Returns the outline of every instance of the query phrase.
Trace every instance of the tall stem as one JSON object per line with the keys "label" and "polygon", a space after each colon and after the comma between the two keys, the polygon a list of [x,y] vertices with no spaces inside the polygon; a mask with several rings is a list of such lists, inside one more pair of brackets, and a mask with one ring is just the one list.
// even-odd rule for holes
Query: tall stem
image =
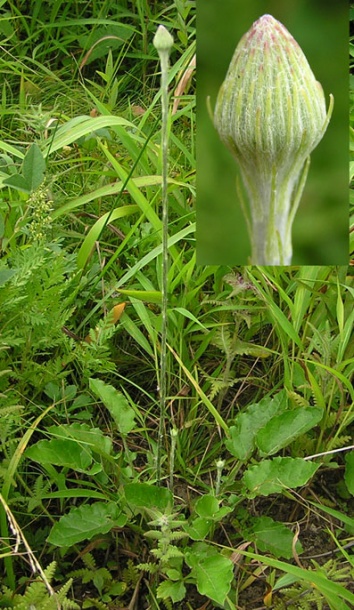
{"label": "tall stem", "polygon": [[173,39],[165,27],[161,25],[158,28],[154,38],[154,45],[158,52],[161,66],[161,100],[162,116],[161,139],[162,163],[162,276],[161,283],[162,299],[161,314],[162,318],[161,337],[160,366],[159,393],[159,421],[157,455],[157,483],[161,485],[161,460],[164,437],[164,422],[166,407],[167,385],[167,331],[168,323],[167,318],[168,296],[168,201],[167,193],[168,163],[168,79],[169,57],[170,51],[173,44]]}

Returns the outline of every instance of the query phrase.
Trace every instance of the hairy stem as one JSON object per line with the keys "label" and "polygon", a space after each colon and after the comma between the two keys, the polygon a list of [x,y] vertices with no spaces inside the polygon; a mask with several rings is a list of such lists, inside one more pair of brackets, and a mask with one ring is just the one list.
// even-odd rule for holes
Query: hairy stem
{"label": "hairy stem", "polygon": [[162,162],[162,277],[161,282],[162,300],[161,313],[162,317],[161,338],[160,365],[159,394],[159,420],[156,474],[158,484],[161,484],[161,460],[164,437],[164,422],[166,407],[167,385],[167,325],[168,289],[168,202],[167,194],[168,160],[168,80],[169,54],[174,40],[165,27],[160,25],[154,37],[154,45],[158,52],[161,66],[161,99],[162,117],[161,140]]}

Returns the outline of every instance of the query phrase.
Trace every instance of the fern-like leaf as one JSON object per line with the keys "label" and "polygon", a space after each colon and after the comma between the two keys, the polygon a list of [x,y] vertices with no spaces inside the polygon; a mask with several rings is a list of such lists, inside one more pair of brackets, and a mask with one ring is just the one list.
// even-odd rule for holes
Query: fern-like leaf
{"label": "fern-like leaf", "polygon": [[[79,604],[67,598],[67,594],[72,584],[72,579],[69,579],[58,592],[51,594],[43,580],[35,580],[28,586],[23,594],[13,594],[9,595],[9,590],[3,586],[0,598],[1,605],[4,610],[28,610],[31,608],[36,608],[36,610],[58,610],[59,607],[65,610],[80,610]],[[56,566],[56,562],[51,562],[43,572],[43,573],[49,584],[54,576]],[[9,606],[5,605],[8,599],[12,601]]]}
{"label": "fern-like leaf", "polygon": [[215,335],[212,340],[212,344],[219,348],[226,356],[228,358],[232,358],[233,354],[233,338],[230,333],[229,329],[224,326],[222,326]]}
{"label": "fern-like leaf", "polygon": [[309,406],[309,402],[304,397],[297,393],[293,391],[288,391],[288,395],[290,399],[294,402],[296,406],[301,407],[307,407]]}
{"label": "fern-like leaf", "polygon": [[96,563],[94,556],[92,554],[92,553],[87,552],[82,556],[82,560],[85,566],[92,571],[93,571],[97,568]]}
{"label": "fern-like leaf", "polygon": [[154,574],[158,572],[159,568],[158,564],[146,563],[141,563],[137,565],[137,568],[142,571],[152,574]]}
{"label": "fern-like leaf", "polygon": [[139,579],[139,572],[138,567],[134,565],[133,561],[129,558],[126,568],[124,568],[122,575],[122,580],[129,586],[134,587],[137,583]]}
{"label": "fern-like leaf", "polygon": [[169,599],[164,599],[163,602],[164,605],[166,610],[173,610],[173,608],[172,601]]}
{"label": "fern-like leaf", "polygon": [[43,475],[39,475],[36,479],[33,489],[33,496],[29,499],[28,504],[28,510],[31,514],[34,509],[41,505],[42,501],[42,496],[46,494],[50,487],[50,482],[44,482]]}

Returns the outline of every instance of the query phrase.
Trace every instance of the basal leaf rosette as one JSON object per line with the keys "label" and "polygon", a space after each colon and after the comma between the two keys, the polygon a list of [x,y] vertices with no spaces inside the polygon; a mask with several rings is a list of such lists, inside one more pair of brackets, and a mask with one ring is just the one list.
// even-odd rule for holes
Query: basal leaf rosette
{"label": "basal leaf rosette", "polygon": [[315,77],[301,48],[284,26],[270,15],[265,15],[254,23],[238,44],[227,73],[218,95],[214,116],[214,123],[222,140],[237,160],[248,196],[250,207],[250,218],[247,218],[252,244],[252,263],[260,265],[267,264],[290,264],[292,255],[291,233],[292,224],[306,178],[309,155],[322,138],[329,122],[333,104],[332,95],[328,115],[322,86]]}

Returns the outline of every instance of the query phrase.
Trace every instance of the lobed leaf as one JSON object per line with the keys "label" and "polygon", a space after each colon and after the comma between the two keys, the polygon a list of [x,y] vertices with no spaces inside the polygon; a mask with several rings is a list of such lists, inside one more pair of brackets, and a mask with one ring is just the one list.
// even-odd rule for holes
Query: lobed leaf
{"label": "lobed leaf", "polygon": [[172,603],[176,603],[183,600],[186,594],[186,589],[182,581],[173,582],[169,580],[167,580],[159,584],[157,591],[157,599],[171,599]]}

